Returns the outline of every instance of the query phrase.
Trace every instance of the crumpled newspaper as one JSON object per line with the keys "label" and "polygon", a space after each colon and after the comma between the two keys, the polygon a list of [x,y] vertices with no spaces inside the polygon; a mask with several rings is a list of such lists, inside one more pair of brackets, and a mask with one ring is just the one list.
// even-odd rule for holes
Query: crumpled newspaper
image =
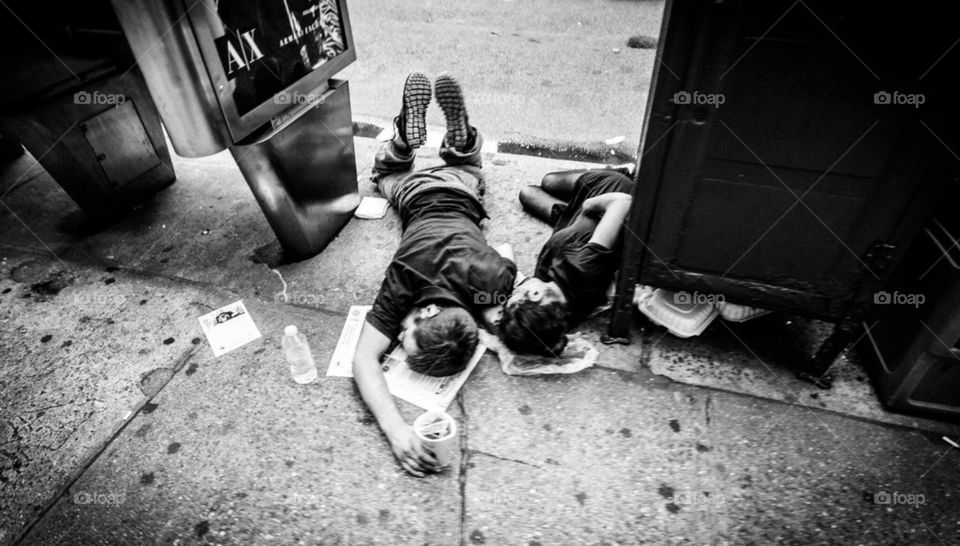
{"label": "crumpled newspaper", "polygon": [[594,365],[598,359],[599,351],[579,332],[567,335],[569,340],[561,356],[556,358],[533,355],[517,354],[506,348],[498,337],[480,329],[480,342],[498,355],[503,373],[511,375],[570,374],[578,372]]}

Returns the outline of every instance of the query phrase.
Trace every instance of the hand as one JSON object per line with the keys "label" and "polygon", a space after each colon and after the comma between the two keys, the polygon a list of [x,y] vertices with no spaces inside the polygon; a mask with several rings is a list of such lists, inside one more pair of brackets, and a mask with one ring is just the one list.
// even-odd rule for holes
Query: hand
{"label": "hand", "polygon": [[412,426],[405,424],[396,431],[388,436],[394,454],[403,469],[408,473],[418,477],[424,477],[425,472],[437,472],[442,469],[434,456],[425,449],[421,441],[414,432]]}

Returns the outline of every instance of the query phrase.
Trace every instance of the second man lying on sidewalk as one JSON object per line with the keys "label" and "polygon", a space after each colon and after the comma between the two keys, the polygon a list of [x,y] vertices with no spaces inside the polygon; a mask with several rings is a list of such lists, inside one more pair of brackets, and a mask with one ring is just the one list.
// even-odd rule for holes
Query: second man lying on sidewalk
{"label": "second man lying on sidewalk", "polygon": [[619,172],[607,169],[596,169],[548,173],[539,187],[529,186],[520,193],[520,200],[524,208],[553,227],[553,234],[540,252],[534,274],[517,287],[505,305],[500,325],[500,336],[506,346],[515,352],[555,357],[562,353],[567,341],[566,331],[588,317],[593,311],[607,302],[607,291],[620,264],[622,247],[621,229],[631,207],[634,182]]}
{"label": "second man lying on sidewalk", "polygon": [[426,141],[425,113],[433,95],[428,77],[414,72],[405,81],[401,114],[395,119],[395,136],[377,153],[373,177],[381,192],[399,212],[404,233],[361,332],[352,370],[362,397],[377,420],[402,468],[415,476],[438,469],[437,461],[424,447],[399,412],[381,371],[380,359],[396,340],[403,344],[411,370],[435,376],[451,375],[464,369],[478,345],[478,322],[496,308],[477,304],[489,302],[489,294],[510,294],[516,274],[516,265],[487,244],[479,223],[487,216],[481,201],[483,190],[480,153],[483,138],[469,123],[460,86],[451,76],[439,75],[434,86],[437,101],[446,116],[447,128],[439,153],[444,165],[413,172],[416,149]]}

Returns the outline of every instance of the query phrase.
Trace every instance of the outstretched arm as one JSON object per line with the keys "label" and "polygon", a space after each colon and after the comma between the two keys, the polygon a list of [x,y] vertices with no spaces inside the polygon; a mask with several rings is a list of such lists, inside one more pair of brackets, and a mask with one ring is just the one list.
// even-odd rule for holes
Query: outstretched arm
{"label": "outstretched arm", "polygon": [[[613,248],[619,236],[623,223],[631,208],[632,199],[630,194],[616,192],[601,195],[591,199],[606,198],[591,205],[603,211],[603,216],[594,231],[589,242],[597,244],[607,249]],[[587,208],[588,199],[584,204],[584,208]]]}
{"label": "outstretched arm", "polygon": [[422,478],[425,471],[435,471],[439,469],[436,459],[426,451],[418,437],[414,434],[412,426],[406,423],[396,406],[393,397],[388,390],[379,360],[390,346],[390,339],[367,321],[362,328],[354,358],[353,367],[354,379],[366,404],[376,419],[381,429],[390,443],[394,454],[406,472]]}

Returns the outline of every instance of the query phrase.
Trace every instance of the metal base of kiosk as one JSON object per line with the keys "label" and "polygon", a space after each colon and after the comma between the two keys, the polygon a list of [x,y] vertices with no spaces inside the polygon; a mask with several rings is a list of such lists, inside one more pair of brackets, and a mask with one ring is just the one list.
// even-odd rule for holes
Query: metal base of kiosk
{"label": "metal base of kiosk", "polygon": [[125,212],[175,181],[172,160],[165,141],[157,109],[138,70],[134,69],[124,73],[113,72],[50,97],[35,97],[30,106],[0,115],[0,130],[5,135],[20,140],[49,174],[87,214],[97,217],[112,217]]}
{"label": "metal base of kiosk", "polygon": [[360,201],[358,189],[348,81],[332,80],[329,89],[311,106],[276,129],[248,144],[236,144],[230,149],[254,195],[286,253],[293,258],[306,258],[321,252],[349,220]]}

